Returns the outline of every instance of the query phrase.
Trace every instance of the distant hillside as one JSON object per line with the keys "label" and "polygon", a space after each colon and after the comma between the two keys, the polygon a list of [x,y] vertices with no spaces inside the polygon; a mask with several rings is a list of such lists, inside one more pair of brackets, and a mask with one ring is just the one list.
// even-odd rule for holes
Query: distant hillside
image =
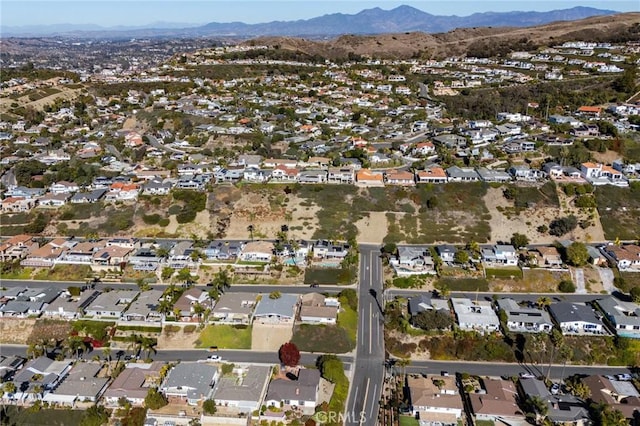
{"label": "distant hillside", "polygon": [[409,32],[439,33],[449,31],[455,28],[468,28],[489,26],[498,27],[508,26],[515,27],[524,27],[544,24],[557,21],[572,21],[589,17],[616,14],[616,11],[582,7],[544,12],[525,12],[521,11],[476,13],[468,16],[443,16],[433,15],[409,6],[400,6],[391,10],[384,10],[380,8],[365,9],[356,14],[334,13],[306,20],[288,21],[277,21],[255,24],[248,24],[241,22],[222,23],[214,22],[201,26],[194,26],[185,24],[161,23],[136,27],[118,27],[106,28],[95,25],[74,25],[68,24],[34,27],[20,27],[2,26],[2,37],[65,34],[88,37],[194,37],[229,36],[245,38],[263,36],[302,36],[310,38],[319,38],[347,34],[375,34]]}
{"label": "distant hillside", "polygon": [[368,57],[397,58],[426,57],[433,58],[465,54],[471,56],[486,57],[518,50],[534,49],[539,46],[554,45],[565,41],[576,40],[603,42],[621,42],[640,39],[640,13],[624,13],[609,17],[594,17],[572,22],[559,22],[538,26],[522,28],[506,27],[481,27],[456,29],[445,33],[433,34],[418,32],[373,35],[369,36],[357,35],[345,35],[326,41],[318,41],[289,37],[263,37],[250,40],[247,44],[275,46],[311,55],[317,55],[328,58],[347,58],[350,54]]}

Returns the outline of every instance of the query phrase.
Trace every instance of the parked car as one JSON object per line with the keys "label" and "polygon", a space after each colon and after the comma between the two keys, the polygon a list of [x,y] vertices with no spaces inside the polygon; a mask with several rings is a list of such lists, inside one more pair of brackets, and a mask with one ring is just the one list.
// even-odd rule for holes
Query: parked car
{"label": "parked car", "polygon": [[521,372],[519,375],[520,378],[535,378],[537,377],[533,374],[524,372]]}
{"label": "parked car", "polygon": [[207,360],[212,361],[220,361],[223,359],[218,355],[211,355],[207,357]]}

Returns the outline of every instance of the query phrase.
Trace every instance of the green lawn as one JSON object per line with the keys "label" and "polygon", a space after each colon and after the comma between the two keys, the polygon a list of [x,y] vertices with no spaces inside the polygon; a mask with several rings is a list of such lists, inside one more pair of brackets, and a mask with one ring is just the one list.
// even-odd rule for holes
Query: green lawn
{"label": "green lawn", "polygon": [[315,268],[311,267],[305,270],[304,284],[329,284],[333,285],[340,284],[349,284],[355,280],[356,272],[355,268]]}
{"label": "green lawn", "polygon": [[8,406],[6,411],[3,416],[2,421],[2,425],[23,425],[72,426],[79,425],[82,419],[85,415],[85,410],[67,410],[43,409],[37,410],[25,409],[13,406]]}
{"label": "green lawn", "polygon": [[200,348],[207,348],[211,346],[216,346],[221,349],[251,349],[252,330],[250,326],[236,326],[224,324],[218,325],[209,325],[202,331],[199,338],[196,342],[196,346]]}
{"label": "green lawn", "polygon": [[501,268],[485,268],[486,277],[489,279],[495,278],[496,279],[504,278],[509,279],[520,279],[523,277],[523,273],[521,269],[517,267],[505,267]]}
{"label": "green lawn", "polygon": [[358,319],[357,312],[352,309],[343,301],[341,306],[343,311],[338,314],[337,325],[318,325],[302,324],[294,328],[294,334],[292,340],[298,347],[301,351],[316,352],[320,352],[343,353],[351,351],[355,347]]}
{"label": "green lawn", "polygon": [[419,421],[414,418],[415,417],[409,416],[404,416],[404,415],[399,417],[399,425],[402,426],[419,426]]}
{"label": "green lawn", "polygon": [[346,330],[346,331],[349,336],[355,344],[357,331],[358,321],[358,317],[357,312],[350,308],[350,307],[343,303],[341,306],[343,311],[338,314],[337,323],[338,326]]}

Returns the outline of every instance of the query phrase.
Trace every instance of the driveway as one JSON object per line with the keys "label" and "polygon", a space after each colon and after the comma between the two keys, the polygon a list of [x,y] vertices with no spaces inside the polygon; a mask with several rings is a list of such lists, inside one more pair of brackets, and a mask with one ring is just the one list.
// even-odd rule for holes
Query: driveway
{"label": "driveway", "polygon": [[594,266],[598,273],[602,282],[604,290],[610,294],[618,290],[613,284],[614,280],[614,274],[611,268],[605,268]]}
{"label": "driveway", "polygon": [[584,274],[584,270],[581,268],[576,268],[574,277],[576,286],[576,293],[579,294],[586,294],[587,292],[585,285]]}

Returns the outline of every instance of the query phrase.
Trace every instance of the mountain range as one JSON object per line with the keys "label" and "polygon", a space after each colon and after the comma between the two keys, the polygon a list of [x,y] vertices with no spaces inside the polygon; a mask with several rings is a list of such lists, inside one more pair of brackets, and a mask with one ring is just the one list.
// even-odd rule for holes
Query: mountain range
{"label": "mountain range", "polygon": [[571,21],[596,16],[617,14],[617,11],[585,7],[581,7],[543,12],[528,12],[524,11],[476,13],[468,16],[442,16],[430,14],[407,5],[388,10],[377,8],[366,9],[356,14],[333,13],[306,20],[281,21],[253,24],[238,22],[224,23],[212,22],[205,25],[194,26],[190,24],[166,23],[159,23],[135,27],[102,27],[95,25],[60,24],[45,26],[14,27],[6,26],[1,29],[1,37],[20,36],[66,35],[103,38],[112,37],[214,37],[228,36],[244,38],[263,36],[300,36],[314,38],[320,38],[348,34],[377,34],[411,32],[440,33],[459,28],[490,27],[525,27],[539,25],[557,21]]}

